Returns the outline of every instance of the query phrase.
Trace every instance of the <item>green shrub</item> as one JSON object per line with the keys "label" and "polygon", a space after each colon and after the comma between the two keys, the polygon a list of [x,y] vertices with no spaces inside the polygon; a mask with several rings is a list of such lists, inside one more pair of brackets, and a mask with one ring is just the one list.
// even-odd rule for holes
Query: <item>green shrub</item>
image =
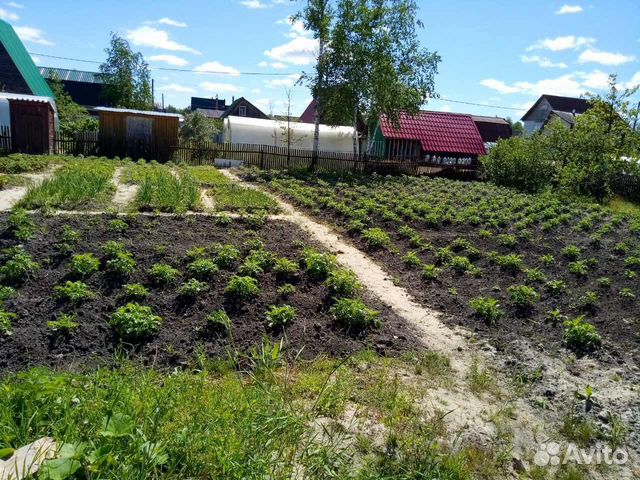
{"label": "green shrub", "polygon": [[256,278],[260,277],[264,273],[264,269],[261,267],[259,262],[254,259],[247,258],[242,266],[240,267],[238,271],[241,275]]}
{"label": "green shrub", "polygon": [[286,283],[277,288],[277,295],[281,297],[287,297],[295,293],[296,292],[296,288],[293,284]]}
{"label": "green shrub", "polygon": [[319,280],[325,280],[331,271],[336,268],[336,257],[328,253],[322,253],[310,248],[305,248],[302,254],[307,273],[312,279]]}
{"label": "green shrub", "polygon": [[469,301],[469,305],[470,307],[478,317],[482,319],[489,324],[494,324],[504,316],[504,312],[501,308],[498,300],[492,298],[478,297]]}
{"label": "green shrub", "polygon": [[611,288],[612,284],[612,282],[610,278],[606,277],[599,277],[597,281],[598,285],[602,288]]}
{"label": "green shrub", "polygon": [[531,269],[524,269],[525,276],[528,282],[537,283],[546,282],[546,277],[545,273],[538,268],[533,268]]}
{"label": "green shrub", "polygon": [[592,291],[587,291],[578,301],[578,307],[583,311],[592,312],[597,310],[599,301],[599,296],[596,292]]}
{"label": "green shrub", "polygon": [[299,267],[298,263],[283,257],[276,259],[273,270],[275,274],[281,277],[290,277],[294,275],[299,272]]}
{"label": "green shrub", "polygon": [[507,271],[511,273],[515,273],[519,272],[522,268],[523,260],[521,255],[513,254],[509,254],[501,256],[499,255],[495,257],[495,262],[502,270]]}
{"label": "green shrub", "polygon": [[79,325],[76,321],[76,314],[69,314],[61,313],[57,318],[57,320],[47,322],[47,327],[52,330],[58,332],[67,332],[71,330],[76,329]]}
{"label": "green shrub", "polygon": [[104,243],[101,247],[101,249],[105,256],[109,258],[114,258],[120,253],[127,252],[124,244],[120,242],[110,240]]}
{"label": "green shrub", "polygon": [[107,224],[107,229],[110,231],[114,232],[121,233],[125,231],[129,228],[129,225],[124,221],[120,219],[112,219],[114,220],[110,220]]}
{"label": "green shrub", "polygon": [[12,330],[13,326],[12,324],[13,320],[17,318],[17,315],[14,313],[10,313],[0,308],[0,334],[7,336],[11,336],[13,332]]}
{"label": "green shrub", "polygon": [[386,248],[390,247],[391,243],[391,239],[389,235],[383,229],[376,227],[367,229],[362,232],[362,236],[363,240],[367,243],[368,248],[373,249],[379,249]]}
{"label": "green shrub", "polygon": [[211,313],[207,318],[208,324],[215,328],[221,328],[227,331],[231,331],[232,324],[231,320],[225,310],[218,310]]}
{"label": "green shrub", "polygon": [[636,295],[634,293],[630,288],[626,287],[620,289],[619,294],[620,297],[626,300],[631,300],[635,299]]}
{"label": "green shrub", "polygon": [[241,253],[235,246],[231,245],[223,245],[214,247],[214,261],[220,268],[225,269],[232,269],[241,256]]}
{"label": "green shrub", "polygon": [[422,271],[422,278],[429,281],[433,281],[437,280],[442,270],[434,265],[428,264],[423,266]]}
{"label": "green shrub", "polygon": [[448,262],[448,266],[455,271],[459,273],[469,272],[473,271],[476,267],[472,263],[466,256],[455,256]]}
{"label": "green shrub", "polygon": [[149,294],[147,288],[140,284],[134,283],[136,284],[128,284],[123,286],[123,293],[124,297],[129,299],[136,300],[142,300],[146,298]]}
{"label": "green shrub", "polygon": [[640,270],[640,255],[635,255],[629,257],[625,259],[625,267],[632,270]]}
{"label": "green shrub", "polygon": [[589,268],[587,262],[584,260],[578,260],[580,261],[571,262],[569,265],[569,272],[577,276],[582,277],[587,276]]}
{"label": "green shrub", "polygon": [[70,268],[72,273],[77,276],[82,277],[86,277],[98,271],[100,267],[100,260],[93,255],[93,253],[85,253],[87,254],[74,255],[71,260]]}
{"label": "green shrub", "polygon": [[225,289],[225,294],[230,297],[242,300],[248,299],[258,295],[261,292],[256,279],[251,277],[233,275]]}
{"label": "green shrub", "polygon": [[207,280],[212,278],[219,272],[219,268],[212,260],[206,259],[199,259],[190,263],[187,267],[189,274],[196,279],[201,280]]}
{"label": "green shrub", "polygon": [[411,266],[419,266],[422,264],[421,260],[415,252],[409,250],[403,258],[404,263]]}
{"label": "green shrub", "polygon": [[194,278],[191,278],[181,285],[178,289],[178,295],[182,297],[191,298],[196,298],[207,292],[210,288],[208,284],[200,281]]}
{"label": "green shrub", "polygon": [[187,249],[186,255],[188,259],[194,260],[198,259],[205,258],[207,257],[208,253],[206,248],[201,246],[195,246],[188,250]]}
{"label": "green shrub", "polygon": [[296,309],[289,305],[286,305],[278,307],[274,306],[269,307],[269,309],[266,313],[267,323],[269,328],[274,328],[283,327],[291,323],[294,319],[296,315]]}
{"label": "green shrub", "polygon": [[15,238],[21,241],[26,241],[31,239],[34,237],[37,230],[36,226],[27,211],[21,208],[16,208],[9,216],[7,222]]}
{"label": "green shrub", "polygon": [[80,281],[68,281],[64,284],[53,287],[57,298],[72,303],[80,303],[94,297],[94,295],[86,284]]}
{"label": "green shrub", "polygon": [[507,292],[510,296],[512,302],[518,309],[525,310],[531,309],[536,304],[540,297],[536,290],[531,287],[524,285],[515,285],[508,287]]}
{"label": "green shrub", "polygon": [[518,241],[516,236],[511,234],[500,234],[497,238],[500,245],[511,248],[517,245]]}
{"label": "green shrub", "polygon": [[596,349],[601,345],[602,340],[595,326],[585,321],[584,316],[581,316],[573,320],[564,321],[565,330],[564,335],[564,339],[568,347],[573,350],[580,352],[589,351]]}
{"label": "green shrub", "polygon": [[539,259],[542,264],[547,266],[551,265],[555,263],[555,260],[553,256],[549,254],[545,254],[540,256]]}
{"label": "green shrub", "polygon": [[561,250],[562,255],[566,258],[571,260],[575,260],[579,258],[582,253],[582,250],[578,247],[574,245],[570,245],[565,247]]}
{"label": "green shrub", "polygon": [[131,253],[127,252],[118,252],[115,256],[106,262],[106,271],[112,275],[121,277],[125,277],[134,273],[136,268],[137,264]]}
{"label": "green shrub", "polygon": [[180,275],[180,272],[176,269],[166,264],[159,263],[151,266],[151,267],[148,271],[149,276],[153,282],[159,285],[168,285],[174,283]]}
{"label": "green shrub", "polygon": [[338,323],[344,327],[350,329],[361,330],[370,327],[380,327],[379,312],[369,308],[359,299],[342,298],[336,301],[330,310]]}
{"label": "green shrub", "polygon": [[32,277],[40,268],[37,262],[33,261],[31,256],[27,253],[26,253],[22,247],[18,246],[6,250],[8,257],[4,264],[0,268],[0,277],[5,281],[18,282]]}
{"label": "green shrub", "polygon": [[67,225],[63,225],[62,230],[61,239],[63,243],[74,245],[78,243],[81,237],[81,234]]}
{"label": "green shrub", "polygon": [[137,303],[130,303],[117,309],[111,318],[110,323],[119,333],[122,337],[135,338],[142,338],[152,335],[157,332],[160,327],[162,322],[162,318],[153,314],[151,307],[141,305]]}
{"label": "green shrub", "polygon": [[251,250],[249,254],[246,259],[246,262],[251,262],[256,264],[264,271],[268,271],[272,269],[276,261],[276,257],[273,253],[266,250],[262,248]]}
{"label": "green shrub", "polygon": [[558,296],[566,290],[567,286],[565,282],[561,280],[553,280],[545,283],[545,287],[548,292],[553,296]]}
{"label": "green shrub", "polygon": [[11,297],[15,294],[15,289],[11,287],[7,286],[0,286],[0,303],[2,303]]}
{"label": "green shrub", "polygon": [[329,275],[326,281],[326,284],[329,288],[332,294],[341,297],[353,297],[361,288],[361,286],[357,279],[355,273],[347,269],[334,269]]}

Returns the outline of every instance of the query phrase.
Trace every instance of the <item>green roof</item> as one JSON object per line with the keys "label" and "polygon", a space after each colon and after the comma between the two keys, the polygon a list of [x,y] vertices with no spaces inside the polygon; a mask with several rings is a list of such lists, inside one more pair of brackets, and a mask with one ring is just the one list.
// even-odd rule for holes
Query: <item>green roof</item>
{"label": "green roof", "polygon": [[20,73],[31,90],[32,94],[38,96],[42,96],[53,97],[53,93],[47,83],[41,75],[33,60],[11,25],[0,19],[0,41],[4,46]]}

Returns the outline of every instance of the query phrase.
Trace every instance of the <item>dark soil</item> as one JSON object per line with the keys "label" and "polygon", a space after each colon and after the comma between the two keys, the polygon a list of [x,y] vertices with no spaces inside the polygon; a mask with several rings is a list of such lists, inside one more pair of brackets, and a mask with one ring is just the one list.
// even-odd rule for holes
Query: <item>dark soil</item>
{"label": "dark soil", "polygon": [[[553,354],[569,354],[563,343],[564,328],[562,321],[554,323],[546,319],[550,310],[559,309],[566,318],[573,319],[581,315],[596,326],[603,339],[603,349],[592,354],[611,365],[640,364],[640,279],[625,277],[624,256],[615,254],[613,247],[617,242],[631,239],[613,235],[603,237],[601,246],[597,247],[590,243],[588,234],[581,234],[563,226],[557,227],[552,234],[533,228],[530,240],[520,240],[513,249],[500,245],[496,236],[486,238],[479,235],[480,227],[461,224],[451,224],[437,228],[430,228],[419,222],[406,222],[434,246],[433,250],[420,252],[396,232],[400,224],[380,218],[370,218],[370,226],[382,227],[392,238],[393,249],[370,250],[358,234],[348,232],[346,220],[329,207],[313,210],[297,205],[319,220],[334,225],[358,247],[382,264],[387,271],[422,304],[445,313],[444,320],[452,324],[461,325],[476,333],[479,338],[487,339],[498,351],[509,351],[519,348],[517,339],[527,338],[538,350]],[[434,282],[425,281],[421,275],[421,268],[407,265],[402,258],[407,251],[415,251],[424,264],[436,264],[435,250],[449,245],[458,237],[465,238],[481,252],[480,257],[471,261],[482,270],[482,276],[478,278],[443,267],[439,279]],[[512,274],[504,271],[487,259],[486,254],[492,250],[504,255],[513,253],[522,255],[525,268],[538,268],[546,274],[548,280],[564,280],[567,285],[566,291],[556,297],[545,291],[544,283],[528,283],[523,271]],[[497,298],[507,314],[493,326],[474,316],[468,305],[469,300],[480,296]],[[507,290],[511,285],[530,285],[542,296],[533,309],[527,312],[520,311],[512,305]],[[597,259],[597,265],[590,269],[586,278],[581,278],[569,272],[568,265],[572,261],[562,257],[560,250],[567,245],[576,245],[582,249],[581,259]],[[581,297],[588,291],[597,292],[599,299],[595,309],[580,308]],[[556,262],[551,268],[540,263],[539,256],[553,253]],[[624,299],[618,294],[622,288],[629,288],[635,295],[636,299]],[[601,287],[597,280],[601,277],[608,277],[612,282],[612,288]],[[466,255],[463,250],[455,255]],[[575,352],[580,356],[586,352]],[[295,205],[295,199],[289,198]]]}
{"label": "dark soil", "polygon": [[[277,298],[276,288],[285,282],[266,272],[259,280],[261,292],[257,298],[241,304],[225,298],[224,289],[234,272],[223,270],[210,282],[210,291],[196,300],[185,302],[178,298],[177,288],[186,278],[186,251],[195,246],[207,246],[215,243],[232,244],[241,249],[246,240],[256,238],[263,240],[266,250],[298,262],[302,245],[315,246],[300,229],[286,222],[270,222],[254,232],[238,221],[226,226],[217,225],[211,217],[163,217],[141,216],[125,218],[130,227],[123,233],[111,232],[108,227],[109,216],[45,216],[37,214],[32,217],[40,229],[35,238],[24,243],[24,248],[42,266],[35,277],[15,286],[16,294],[5,302],[4,311],[16,313],[12,336],[0,336],[0,370],[3,374],[36,366],[48,366],[81,369],[91,366],[112,364],[119,352],[152,366],[163,367],[183,366],[193,363],[195,355],[203,353],[215,358],[225,357],[231,349],[247,353],[266,336],[275,341],[286,336],[286,352],[290,357],[312,358],[320,355],[343,356],[369,347],[384,355],[394,355],[417,346],[414,333],[388,307],[364,295],[365,303],[381,312],[382,328],[361,332],[347,332],[337,326],[329,310],[331,303],[328,290],[322,283],[314,282],[303,273],[286,281],[295,284],[297,291],[288,299]],[[137,262],[137,271],[124,281],[117,281],[101,271],[84,280],[97,295],[94,299],[76,306],[63,303],[54,298],[54,287],[69,279],[69,257],[60,255],[55,246],[60,241],[63,224],[82,233],[74,253],[92,252],[102,258],[100,246],[108,240],[118,240],[124,243]],[[140,303],[150,306],[164,321],[158,334],[142,342],[122,343],[108,322],[113,312],[126,301],[121,296],[122,283],[143,283],[150,291],[149,297]],[[160,262],[170,264],[184,273],[176,285],[164,288],[154,288],[146,274],[149,267]],[[285,331],[267,329],[265,313],[269,306],[289,304],[297,309],[297,317]],[[206,319],[212,311],[225,308],[233,323],[232,338],[208,325]],[[47,322],[55,320],[62,312],[76,314],[79,327],[67,333],[56,333],[47,327]],[[20,244],[6,228],[7,215],[0,215],[1,249]]]}

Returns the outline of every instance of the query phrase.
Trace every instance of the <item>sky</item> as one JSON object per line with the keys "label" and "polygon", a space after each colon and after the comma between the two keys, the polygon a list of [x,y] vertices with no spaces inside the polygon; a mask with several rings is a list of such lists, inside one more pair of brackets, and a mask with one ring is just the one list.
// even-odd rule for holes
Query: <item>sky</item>
{"label": "sky", "polygon": [[[289,17],[304,5],[304,0],[81,0],[0,0],[0,17],[12,24],[38,65],[97,71],[112,31],[128,39],[134,49],[141,51],[151,67],[157,103],[164,93],[165,103],[180,107],[189,106],[191,96],[225,98],[229,104],[234,97],[244,96],[268,114],[285,114],[287,109],[286,92],[291,89],[291,113],[301,114],[311,99],[309,89],[295,84],[300,73],[313,68],[316,43],[300,23],[292,23]],[[440,54],[442,58],[436,82],[437,100],[430,100],[424,109],[518,118],[544,93],[571,96],[578,96],[587,92],[602,93],[610,73],[617,73],[620,86],[627,87],[640,83],[640,0],[519,0],[419,0],[419,18],[426,27],[418,32],[423,46]]]}

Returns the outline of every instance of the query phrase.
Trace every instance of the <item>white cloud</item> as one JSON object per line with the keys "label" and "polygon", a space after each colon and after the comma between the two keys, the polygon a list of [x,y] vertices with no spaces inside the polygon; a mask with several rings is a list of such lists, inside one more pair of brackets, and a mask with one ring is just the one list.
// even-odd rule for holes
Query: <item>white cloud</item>
{"label": "white cloud", "polygon": [[164,54],[160,55],[149,56],[148,61],[161,62],[168,64],[172,66],[181,67],[188,65],[188,61],[182,58],[173,55]]}
{"label": "white cloud", "polygon": [[616,66],[631,62],[635,60],[635,56],[625,55],[620,53],[616,53],[601,51],[590,48],[581,53],[578,60],[579,63],[587,63],[589,62],[598,63],[603,65]]}
{"label": "white cloud", "polygon": [[0,19],[11,22],[19,20],[20,17],[16,14],[12,12],[6,10],[2,8],[0,8]]}
{"label": "white cloud", "polygon": [[271,6],[261,2],[260,0],[244,0],[239,3],[250,9],[261,9],[268,8]]}
{"label": "white cloud", "polygon": [[557,16],[558,15],[571,14],[579,13],[583,11],[582,7],[578,5],[570,5],[564,4],[560,9],[555,12]]}
{"label": "white cloud", "polygon": [[557,37],[552,39],[548,38],[539,41],[525,49],[528,51],[543,49],[553,51],[561,51],[571,49],[577,49],[581,47],[591,45],[595,42],[595,38],[578,37],[570,35],[568,36]]}
{"label": "white cloud", "polygon": [[257,88],[255,88],[251,90],[251,93],[255,94],[259,94],[261,93],[261,89]]}
{"label": "white cloud", "polygon": [[265,81],[265,85],[269,88],[286,87],[292,87],[297,81],[301,76],[297,74],[292,74],[283,78],[271,79]]}
{"label": "white cloud", "polygon": [[317,40],[310,38],[302,37],[298,37],[285,44],[264,52],[266,56],[278,62],[297,65],[308,65],[314,62],[318,45]]}
{"label": "white cloud", "polygon": [[636,72],[629,81],[622,84],[622,88],[629,89],[634,88],[638,86],[640,86],[640,72]]}
{"label": "white cloud", "polygon": [[215,93],[220,92],[236,93],[241,92],[240,88],[233,84],[224,83],[208,82],[202,82],[199,86],[206,91]]}
{"label": "white cloud", "polygon": [[32,27],[21,26],[19,27],[14,27],[17,34],[23,42],[27,42],[42,45],[48,46],[52,46],[55,44],[45,38],[45,32],[39,29]]}
{"label": "white cloud", "polygon": [[188,27],[187,23],[171,19],[171,18],[164,17],[160,19],[159,19],[157,23],[180,28],[184,28]]}
{"label": "white cloud", "polygon": [[497,91],[502,94],[520,93],[520,89],[516,87],[506,85],[505,82],[494,79],[485,79],[480,82],[480,84],[486,87]]}
{"label": "white cloud", "polygon": [[258,66],[261,67],[268,67],[268,62],[264,61],[262,61],[258,63]]}
{"label": "white cloud", "polygon": [[283,69],[287,68],[287,65],[283,63],[280,62],[276,62],[271,64],[271,67],[275,69]]}
{"label": "white cloud", "polygon": [[217,61],[213,61],[204,63],[194,69],[196,72],[204,74],[207,73],[223,75],[233,76],[237,76],[241,73],[233,67],[228,66],[224,65]]}
{"label": "white cloud", "polygon": [[446,104],[441,107],[440,106],[440,111],[445,112],[450,112],[452,111],[452,107],[448,104]]}
{"label": "white cloud", "polygon": [[134,30],[127,31],[127,39],[131,40],[134,45],[164,50],[188,52],[195,54],[200,54],[200,52],[188,46],[176,42],[170,39],[168,33],[150,26],[142,26]]}
{"label": "white cloud", "polygon": [[24,7],[24,5],[14,2],[8,2],[4,5],[17,9],[23,9]]}
{"label": "white cloud", "polygon": [[521,55],[521,61],[524,63],[535,63],[544,68],[567,68],[567,65],[563,62],[553,62],[549,59],[545,57],[541,57],[537,55],[531,56]]}
{"label": "white cloud", "polygon": [[35,56],[32,55],[31,57],[34,63],[37,65],[41,63],[41,59],[39,57]]}
{"label": "white cloud", "polygon": [[180,93],[194,93],[195,91],[193,88],[174,83],[168,85],[159,87],[159,91],[164,91]]}
{"label": "white cloud", "polygon": [[587,87],[595,89],[606,89],[608,86],[608,82],[609,76],[608,74],[598,70],[594,70],[593,72],[589,73],[583,73],[578,75],[582,78],[582,84]]}
{"label": "white cloud", "polygon": [[311,32],[305,29],[304,22],[300,20],[295,20],[290,16],[283,19],[277,21],[276,24],[283,25],[288,25],[290,28],[289,32],[284,35],[291,38],[295,38],[299,36],[310,36]]}

